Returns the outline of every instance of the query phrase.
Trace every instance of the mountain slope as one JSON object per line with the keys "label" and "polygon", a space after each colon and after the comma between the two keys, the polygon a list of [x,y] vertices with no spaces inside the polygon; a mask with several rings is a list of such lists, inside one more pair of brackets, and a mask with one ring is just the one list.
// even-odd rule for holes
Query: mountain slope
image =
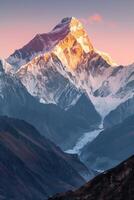
{"label": "mountain slope", "polygon": [[62,194],[56,197],[50,198],[52,200],[78,200],[82,199],[87,200],[114,200],[112,199],[121,200],[126,200],[126,199],[130,200],[134,199],[134,190],[133,186],[134,182],[134,156],[114,168],[99,175],[79,189],[75,191],[74,192],[70,191],[62,195]]}
{"label": "mountain slope", "polygon": [[75,157],[68,154],[63,153],[60,149],[51,142],[39,134],[39,132],[33,127],[24,121],[9,118],[5,117],[0,117],[0,170],[1,174],[0,189],[0,199],[10,199],[31,200],[35,199],[42,200],[46,199],[48,195],[67,190],[67,189],[79,187],[83,182],[84,184],[84,180],[80,174],[89,176],[89,173],[85,166]]}
{"label": "mountain slope", "polygon": [[[78,114],[76,111],[72,113],[68,111],[65,111],[57,106],[52,104],[44,105],[46,104],[39,103],[39,101],[29,94],[26,89],[18,79],[14,75],[6,74],[3,69],[1,61],[0,85],[0,115],[5,115],[16,118],[23,119],[28,122],[35,126],[40,132],[45,134],[45,136],[53,141],[58,145],[59,145],[65,149],[72,147],[74,143],[82,134],[82,133],[91,128],[91,126],[95,126],[100,121],[100,117],[98,113],[92,107],[94,106],[91,104],[88,105],[91,110],[91,116],[90,114],[86,117],[84,111]],[[90,120],[92,117],[92,113],[96,116],[95,120]],[[83,104],[83,102],[80,103]]]}
{"label": "mountain slope", "polygon": [[[134,98],[131,98],[129,99],[123,103],[120,104],[116,109],[111,111],[104,119],[104,122],[103,123],[105,128],[111,127],[122,122],[128,117],[134,114]],[[132,86],[133,88],[133,85]]]}
{"label": "mountain slope", "polygon": [[134,154],[134,147],[133,149],[134,143],[134,115],[128,118],[120,124],[118,124],[110,128],[106,129],[99,134],[95,140],[86,146],[84,148],[81,154],[81,159],[89,166],[95,169],[101,170],[105,170],[110,168],[118,164],[129,157],[130,156]]}
{"label": "mountain slope", "polygon": [[101,117],[100,116],[96,114],[96,111],[92,103],[88,97],[87,95],[83,94],[81,96],[75,105],[76,106],[72,106],[67,112],[70,114],[74,114],[74,113],[78,116],[82,116],[80,117],[84,119],[91,125],[91,129],[93,129],[99,126],[101,121]]}

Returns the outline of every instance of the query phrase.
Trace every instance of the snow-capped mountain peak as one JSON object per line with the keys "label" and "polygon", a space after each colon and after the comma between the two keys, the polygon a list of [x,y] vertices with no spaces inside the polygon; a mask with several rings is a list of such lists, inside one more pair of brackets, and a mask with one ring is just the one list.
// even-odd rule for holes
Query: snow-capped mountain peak
{"label": "snow-capped mountain peak", "polygon": [[[41,34],[37,34],[30,42],[20,49],[15,51],[12,55],[7,58],[7,61],[17,69],[24,65],[35,57],[51,51],[54,50],[54,51],[59,58],[61,58],[61,50],[65,52],[63,53],[69,54],[68,50],[66,49],[70,49],[72,55],[80,54],[80,49],[78,53],[77,50],[81,48],[81,52],[88,53],[93,50],[93,47],[89,39],[88,35],[84,29],[84,28],[79,20],[73,17],[70,18],[64,18],[53,30],[48,33]],[[72,67],[76,67],[76,66],[77,61]],[[73,59],[74,61],[74,56]]]}
{"label": "snow-capped mountain peak", "polygon": [[[113,109],[114,109],[121,103],[132,97],[133,93],[133,87],[131,87],[133,79],[133,67],[127,67],[119,66],[106,54],[95,49],[91,43],[87,33],[78,19],[73,17],[69,18],[64,18],[58,25],[53,28],[51,32],[43,34],[39,34],[21,49],[17,51],[7,59],[11,63],[18,69],[16,74],[20,79],[29,92],[31,94],[36,97],[42,102],[49,103],[62,104],[65,109],[66,109],[75,104],[83,91],[87,94],[90,99],[99,113],[104,117]],[[66,103],[62,100],[66,98]]]}
{"label": "snow-capped mountain peak", "polygon": [[[80,95],[78,90],[86,91],[89,96],[93,93],[100,88],[105,79],[109,76],[112,71],[107,69],[110,68],[112,62],[110,58],[106,55],[97,52],[94,48],[82,24],[78,19],[73,17],[62,19],[60,23],[53,28],[51,32],[43,34],[37,34],[33,40],[32,40],[26,45],[21,49],[16,51],[15,53],[8,58],[8,62],[12,63],[18,70],[17,70],[16,74],[21,80],[24,85],[30,93],[40,99],[41,102],[50,103],[54,103],[61,102],[61,98],[65,92],[71,95],[68,102],[65,106],[65,108],[69,107],[77,101]],[[72,95],[72,91],[76,91],[73,93],[76,95]]]}
{"label": "snow-capped mountain peak", "polygon": [[54,30],[55,31],[64,27],[66,29],[67,33],[65,37],[61,40],[58,43],[55,47],[53,51],[61,61],[69,70],[73,70],[77,68],[78,64],[84,59],[84,55],[92,51],[93,51],[93,47],[88,36],[81,23],[79,20],[73,17],[71,18],[66,18],[62,20],[60,24],[55,27]]}
{"label": "snow-capped mountain peak", "polygon": [[68,30],[68,34],[71,33],[71,34],[77,41],[82,47],[86,54],[87,53],[91,51],[89,50],[93,50],[93,47],[89,39],[88,35],[85,30],[82,24],[79,20],[74,17],[70,17],[72,18],[64,18],[59,25],[56,26],[54,30],[55,30],[60,27],[62,28],[64,25]]}

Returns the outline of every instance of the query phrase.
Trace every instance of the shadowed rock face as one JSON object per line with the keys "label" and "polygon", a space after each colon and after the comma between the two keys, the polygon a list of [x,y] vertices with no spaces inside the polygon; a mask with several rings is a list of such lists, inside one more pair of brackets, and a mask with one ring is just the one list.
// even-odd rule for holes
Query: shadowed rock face
{"label": "shadowed rock face", "polygon": [[134,154],[134,116],[131,116],[124,121],[120,124],[114,126],[101,132],[99,136],[92,142],[86,146],[84,148],[81,154],[81,158],[88,166],[90,162],[90,167],[97,169],[106,170],[112,167],[113,167],[129,157]]}
{"label": "shadowed rock face", "polygon": [[84,172],[88,174],[88,170],[78,159],[78,158],[62,152],[60,149],[51,142],[39,134],[37,130],[30,125],[23,121],[9,118],[5,117],[0,117],[0,199],[29,200],[44,200],[50,195],[60,192],[66,191],[69,189],[73,189],[78,187],[85,182],[80,174]]}
{"label": "shadowed rock face", "polygon": [[[46,105],[41,103],[34,97],[29,94],[26,89],[19,80],[15,76],[11,75],[5,73],[3,69],[2,63],[0,61],[0,115],[4,116],[3,115],[19,119],[22,119],[33,125],[43,134],[48,138],[53,141],[61,147],[65,149],[71,147],[82,134],[84,131],[89,130],[92,125],[96,125],[100,122],[100,117],[94,108],[94,107],[86,95],[84,100],[82,96],[78,101],[79,107],[80,105],[81,112],[78,113],[78,107],[76,103],[76,109],[74,109],[74,112],[65,111],[58,106],[53,104],[48,104]],[[90,110],[88,117],[85,114],[85,110],[81,107],[84,107]],[[92,115],[94,115],[94,119],[92,121]],[[85,105],[85,101],[87,102]]]}
{"label": "shadowed rock face", "polygon": [[[130,98],[132,99],[129,99],[123,103],[119,105],[116,109],[112,111],[105,117],[104,122],[104,127],[107,128],[111,127],[124,121],[125,119],[134,114],[134,98]],[[133,86],[134,84],[132,84],[132,88]]]}
{"label": "shadowed rock face", "polygon": [[134,156],[129,159],[118,166],[114,168],[99,175],[79,189],[75,191],[70,191],[64,194],[58,195],[52,198],[49,199],[52,200],[116,200],[130,200],[134,199]]}

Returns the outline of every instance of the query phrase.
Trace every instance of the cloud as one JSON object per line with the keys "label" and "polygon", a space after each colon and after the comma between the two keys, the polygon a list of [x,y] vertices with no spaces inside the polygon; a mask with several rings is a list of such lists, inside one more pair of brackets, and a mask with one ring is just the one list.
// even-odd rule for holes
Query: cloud
{"label": "cloud", "polygon": [[81,22],[86,25],[88,26],[89,25],[95,25],[102,24],[102,25],[112,29],[114,29],[118,27],[118,23],[115,21],[111,21],[107,19],[104,18],[101,14],[97,13],[96,13],[92,15],[87,18],[81,18]]}
{"label": "cloud", "polygon": [[97,13],[95,14],[94,14],[88,18],[88,20],[90,24],[99,23],[103,22],[103,18],[102,15],[101,15]]}
{"label": "cloud", "polygon": [[81,21],[83,23],[86,25],[90,24],[90,25],[102,23],[103,21],[103,16],[98,13],[96,13],[92,15],[87,18],[82,18]]}

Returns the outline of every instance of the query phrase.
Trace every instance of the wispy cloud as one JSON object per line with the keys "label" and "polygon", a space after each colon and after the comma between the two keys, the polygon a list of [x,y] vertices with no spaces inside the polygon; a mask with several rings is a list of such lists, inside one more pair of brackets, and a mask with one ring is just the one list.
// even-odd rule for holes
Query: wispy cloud
{"label": "wispy cloud", "polygon": [[92,24],[97,24],[103,22],[103,16],[98,13],[96,13],[92,15],[87,18],[83,18],[81,19],[82,23],[86,24],[86,25],[90,24],[94,25]]}
{"label": "wispy cloud", "polygon": [[102,16],[102,15],[98,13],[94,13],[94,14],[86,18],[82,18],[81,21],[83,24],[88,25],[96,25],[100,24],[105,25],[109,28],[112,28],[113,29],[117,27],[118,25],[118,23],[114,21],[111,20],[111,21],[104,18],[104,16]]}
{"label": "wispy cloud", "polygon": [[90,24],[99,23],[103,22],[103,16],[98,13],[96,13],[94,14],[88,17],[90,18],[87,19]]}

